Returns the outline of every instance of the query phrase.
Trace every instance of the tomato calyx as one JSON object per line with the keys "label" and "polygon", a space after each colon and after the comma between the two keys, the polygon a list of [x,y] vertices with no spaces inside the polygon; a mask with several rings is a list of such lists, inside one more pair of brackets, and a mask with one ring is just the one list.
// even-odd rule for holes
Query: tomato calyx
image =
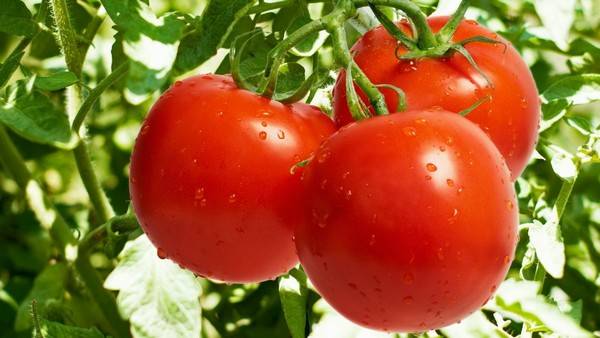
{"label": "tomato calyx", "polygon": [[[427,23],[422,20],[421,15],[415,15],[414,13],[406,12],[407,16],[411,19],[410,23],[417,38],[413,39],[406,34],[383,13],[373,2],[369,1],[368,4],[377,18],[385,29],[399,42],[395,52],[397,59],[401,61],[406,61],[427,58],[446,58],[450,57],[455,53],[461,53],[469,63],[486,81],[489,86],[493,85],[489,78],[481,69],[465,47],[469,43],[505,44],[503,42],[483,36],[476,36],[456,42],[451,41],[454,34],[458,26],[463,19],[467,9],[470,4],[470,0],[463,0],[456,11],[440,31],[434,34],[429,27]],[[407,52],[401,53],[402,46],[409,50]],[[433,40],[430,36],[434,36]]]}

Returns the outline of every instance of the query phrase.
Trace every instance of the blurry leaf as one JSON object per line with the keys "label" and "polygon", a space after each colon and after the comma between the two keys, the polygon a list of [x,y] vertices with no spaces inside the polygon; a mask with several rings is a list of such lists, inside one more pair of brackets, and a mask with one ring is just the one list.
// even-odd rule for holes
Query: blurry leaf
{"label": "blurry leaf", "polygon": [[[291,52],[297,56],[306,57],[310,56],[317,52],[318,48],[322,46],[328,36],[325,32],[321,31],[321,32],[314,33],[306,37],[299,43],[292,48]],[[312,21],[307,12],[305,14],[297,17],[293,20],[287,30],[288,35],[300,28],[304,25],[309,23]]]}
{"label": "blurry leaf", "polygon": [[497,311],[510,318],[514,318],[530,324],[529,327],[536,326],[542,326],[551,330],[560,337],[579,338],[592,337],[591,333],[586,331],[574,320],[568,314],[562,313],[558,307],[542,295],[538,294],[539,286],[538,282],[524,281],[517,281],[510,279],[502,283],[497,293],[492,302],[488,302],[486,309]]}
{"label": "blurry leaf", "polygon": [[104,285],[107,289],[119,291],[117,301],[120,313],[131,322],[131,329],[134,337],[198,337],[200,333],[200,309],[199,297],[201,292],[200,285],[191,272],[183,270],[170,260],[158,258],[156,251],[146,236],[143,235],[126,244],[125,248],[120,255],[120,262],[107,278]]}
{"label": "blurry leaf", "polygon": [[593,129],[589,121],[583,117],[579,116],[571,116],[565,118],[566,123],[575,129],[583,135],[589,135],[592,131]]}
{"label": "blurry leaf", "polygon": [[492,323],[485,317],[481,311],[478,311],[461,321],[460,323],[451,325],[441,329],[442,333],[450,338],[479,337],[494,338],[508,338],[513,337]]}
{"label": "blurry leaf", "polygon": [[67,87],[73,84],[78,82],[78,78],[75,74],[71,72],[66,71],[52,74],[47,77],[36,77],[34,84],[39,89],[47,91],[53,91],[62,89]]}
{"label": "blurry leaf", "polygon": [[26,298],[20,304],[15,323],[15,330],[22,331],[31,328],[33,324],[30,310],[32,300],[36,300],[38,304],[38,308],[43,314],[46,302],[53,300],[61,300],[64,294],[68,275],[68,268],[64,263],[47,266],[36,278],[33,287]]}
{"label": "blurry leaf", "polygon": [[578,171],[576,164],[575,164],[573,156],[567,152],[556,146],[553,145],[548,148],[553,150],[553,153],[551,163],[553,171],[560,177],[565,180],[571,180],[577,175]]}
{"label": "blurry leaf", "polygon": [[25,52],[20,52],[10,56],[6,59],[4,63],[0,64],[0,88],[2,88],[10,79],[12,75],[19,66],[21,59]]}
{"label": "blurry leaf", "polygon": [[180,72],[188,71],[198,66],[215,54],[217,50],[224,41],[222,41],[225,33],[234,20],[235,13],[246,5],[252,2],[251,0],[222,0],[216,1],[210,1],[200,18],[196,28],[193,32],[184,37],[179,46],[175,63],[175,68]]}
{"label": "blurry leaf", "polygon": [[286,63],[279,68],[279,72],[276,87],[276,92],[277,96],[284,97],[288,96],[295,92],[302,84],[305,80],[305,69],[300,64],[296,63]]}
{"label": "blurry leaf", "polygon": [[573,105],[578,105],[585,104],[600,100],[600,74],[584,74],[582,75],[577,75],[564,78],[555,83],[545,90],[541,97],[543,104],[542,108],[543,112],[543,120],[540,127],[540,132],[547,129],[559,120],[565,113],[567,108]]}
{"label": "blurry leaf", "polygon": [[307,311],[306,307],[308,291],[306,282],[307,278],[303,271],[295,269],[286,275],[279,278],[279,293],[283,310],[292,338],[305,338],[306,316]]}
{"label": "blurry leaf", "polygon": [[14,86],[19,88],[13,90],[6,103],[0,100],[0,121],[9,127],[15,132],[21,136],[33,142],[48,144],[64,148],[70,148],[71,135],[71,131],[67,115],[56,107],[48,97],[34,90],[23,88],[25,86],[22,82]]}
{"label": "blurry leaf", "polygon": [[[73,338],[103,338],[105,337],[101,332],[94,328],[89,329],[65,325],[60,323],[49,321],[44,319],[40,319],[40,325],[41,333],[43,337],[52,338],[56,337]],[[37,338],[34,334],[32,337]]]}
{"label": "blurry leaf", "polygon": [[37,31],[37,25],[32,18],[31,15],[24,2],[17,0],[3,0],[1,4],[2,11],[0,13],[0,32],[4,32],[9,34],[25,36],[31,36]]}
{"label": "blurry leaf", "polygon": [[558,279],[562,278],[564,272],[565,258],[565,248],[562,236],[560,231],[560,227],[557,216],[543,224],[536,220],[534,220],[528,231],[530,242],[535,249],[536,254],[540,262],[548,273],[553,277]]}
{"label": "blurry leaf", "polygon": [[[535,0],[534,2],[535,8],[544,26],[549,32],[554,42],[562,49],[566,49],[568,45],[568,41],[569,33],[574,19],[576,0]],[[560,16],[556,14],[560,12]]]}
{"label": "blurry leaf", "polygon": [[175,60],[178,45],[186,22],[179,16],[173,13],[157,18],[148,5],[140,1],[104,0],[102,2],[112,20],[116,23],[119,30],[123,35],[123,52],[130,58],[131,62],[127,78],[127,88],[125,95],[128,101],[135,105],[139,104],[145,100],[165,83],[170,70]]}

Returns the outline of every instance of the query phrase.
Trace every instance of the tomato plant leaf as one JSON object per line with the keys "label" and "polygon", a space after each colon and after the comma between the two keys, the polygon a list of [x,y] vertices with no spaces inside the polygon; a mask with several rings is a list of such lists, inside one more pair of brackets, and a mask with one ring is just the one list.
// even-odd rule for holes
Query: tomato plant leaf
{"label": "tomato plant leaf", "polygon": [[[576,0],[535,0],[534,4],[536,11],[540,18],[545,28],[549,33],[553,41],[562,49],[566,49],[568,45],[568,41],[569,33],[575,17],[575,10]],[[556,13],[561,13],[561,15],[556,15]]]}
{"label": "tomato plant leaf", "polygon": [[20,52],[11,55],[6,59],[4,63],[0,64],[0,88],[2,88],[9,80],[12,75],[16,70],[19,66],[21,59],[25,52]]}
{"label": "tomato plant leaf", "polygon": [[37,26],[25,4],[25,3],[19,0],[7,0],[2,2],[2,12],[0,12],[0,32],[16,35],[27,36],[32,36],[37,30]]}
{"label": "tomato plant leaf", "polygon": [[481,311],[478,311],[461,321],[461,323],[452,325],[441,329],[442,333],[446,336],[450,338],[477,337],[502,338],[513,337],[489,321]]}
{"label": "tomato plant leaf", "polygon": [[15,322],[15,330],[22,331],[31,328],[33,324],[31,316],[31,301],[36,300],[39,310],[43,313],[47,301],[62,300],[65,291],[68,275],[68,269],[67,265],[63,263],[48,266],[36,277],[33,287],[25,299],[20,304]]}
{"label": "tomato plant leaf", "polygon": [[253,1],[251,0],[213,0],[210,1],[201,18],[197,19],[197,23],[194,31],[184,37],[180,43],[175,64],[175,68],[180,72],[184,72],[192,69],[200,65],[211,57],[216,54],[218,48],[226,41],[223,41],[225,33],[234,20],[236,12]]}
{"label": "tomato plant leaf", "polygon": [[573,105],[578,105],[585,104],[600,100],[600,74],[583,74],[566,77],[555,83],[545,90],[541,97],[543,103],[542,107],[543,113],[543,120],[540,127],[540,131],[544,131],[562,118],[566,112],[567,108]]}
{"label": "tomato plant leaf", "polygon": [[303,271],[295,269],[288,274],[279,278],[279,293],[286,321],[291,334],[292,338],[305,338],[306,316],[306,310],[308,290],[307,287],[307,278]]}
{"label": "tomato plant leaf", "polygon": [[293,93],[301,86],[305,79],[305,68],[298,63],[293,62],[291,63],[287,63],[281,66],[278,71],[279,72],[277,80],[276,89],[276,99],[279,97],[284,97],[288,96]]}
{"label": "tomato plant leaf", "polygon": [[201,292],[200,285],[191,272],[180,269],[178,265],[167,259],[163,260],[158,257],[156,250],[144,234],[136,239],[127,243],[124,249],[119,256],[120,262],[107,278],[104,285],[107,289],[120,291],[117,298],[119,310],[124,317],[128,318],[131,323],[131,330],[135,338],[164,337],[198,337],[200,333],[200,318],[201,310],[199,300]]}
{"label": "tomato plant leaf", "polygon": [[40,325],[41,333],[43,337],[58,337],[81,338],[103,338],[105,337],[101,332],[94,328],[83,328],[72,326],[66,325],[59,323],[43,319],[40,319]]}
{"label": "tomato plant leaf", "polygon": [[[21,136],[33,142],[48,144],[63,148],[68,148],[72,147],[71,136],[72,136],[68,118],[65,113],[56,107],[48,97],[35,90],[28,90],[18,89],[13,91],[6,102],[0,102],[0,121],[9,127],[15,132]],[[18,85],[23,87],[23,82]]]}
{"label": "tomato plant leaf", "polygon": [[66,71],[54,73],[47,77],[39,77],[39,76],[35,78],[34,86],[41,90],[50,91],[60,90],[78,82],[77,76],[71,72]]}
{"label": "tomato plant leaf", "polygon": [[123,53],[130,58],[131,62],[126,82],[125,96],[130,103],[137,105],[143,102],[155,91],[159,89],[167,81],[167,77],[174,63],[179,42],[186,24],[184,18],[180,15],[172,13],[157,18],[148,5],[140,1],[102,0],[102,2],[111,18],[118,25],[119,31],[123,33]]}
{"label": "tomato plant leaf", "polygon": [[564,273],[565,257],[565,248],[562,235],[560,229],[560,225],[558,221],[558,217],[555,216],[544,224],[543,224],[536,220],[533,223],[529,228],[528,233],[532,246],[535,248],[536,254],[540,262],[549,274],[553,277],[558,279],[562,277]]}

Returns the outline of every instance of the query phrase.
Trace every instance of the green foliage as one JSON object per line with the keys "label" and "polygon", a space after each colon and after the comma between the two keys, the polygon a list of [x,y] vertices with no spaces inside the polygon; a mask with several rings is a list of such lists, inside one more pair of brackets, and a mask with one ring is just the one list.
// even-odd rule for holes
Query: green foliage
{"label": "green foliage", "polygon": [[[517,185],[521,221],[520,242],[508,278],[484,308],[459,323],[434,332],[412,335],[375,333],[352,324],[336,313],[320,298],[299,268],[273,282],[243,285],[227,285],[194,276],[168,260],[161,260],[142,232],[116,228],[88,248],[90,252],[78,252],[77,246],[91,238],[87,235],[103,227],[83,185],[72,152],[79,140],[73,130],[74,117],[79,109],[89,111],[78,130],[88,145],[97,178],[118,214],[125,214],[129,203],[128,168],[130,152],[141,122],[157,95],[181,77],[202,72],[231,73],[230,59],[226,56],[236,37],[258,28],[260,33],[251,38],[240,52],[240,75],[255,87],[261,84],[272,48],[303,25],[332,11],[332,1],[172,0],[68,0],[64,1],[2,0],[0,10],[0,135],[7,135],[19,157],[0,154],[0,337],[127,337],[105,314],[102,306],[74,261],[78,254],[89,259],[97,283],[127,322],[127,330],[132,337],[276,338],[437,337],[589,337],[600,331],[600,24],[600,0],[475,0],[467,14],[512,42],[530,66],[540,92],[543,114],[537,151]],[[336,67],[328,34],[312,33],[285,53],[278,71],[274,98],[284,98],[307,86],[309,94],[304,100],[330,109],[328,98]],[[364,8],[344,24],[349,45],[379,21]],[[74,58],[85,55],[82,72],[68,70],[76,60],[65,60],[63,52]],[[428,12],[436,10],[437,1],[414,1]],[[399,12],[380,7],[384,16],[397,19]],[[458,1],[440,1],[439,9],[452,8]],[[37,324],[31,314],[32,301],[37,304]],[[319,74],[315,82],[306,82],[315,71]],[[61,14],[61,3],[66,5],[68,18]],[[15,163],[22,157],[28,160],[26,166]],[[59,234],[53,224],[66,225]],[[72,27],[67,33],[56,22]],[[56,10],[50,15],[44,15],[49,6]],[[128,60],[127,70],[117,67]],[[116,68],[119,76],[107,77]],[[27,180],[23,188],[18,176]]]}

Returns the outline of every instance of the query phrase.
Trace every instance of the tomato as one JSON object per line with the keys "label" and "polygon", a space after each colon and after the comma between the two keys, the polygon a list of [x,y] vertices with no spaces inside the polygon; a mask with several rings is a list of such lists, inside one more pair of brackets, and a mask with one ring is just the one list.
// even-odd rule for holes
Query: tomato
{"label": "tomato", "polygon": [[301,191],[300,172],[291,171],[296,163],[310,156],[322,140],[334,131],[333,122],[317,108],[301,103],[286,105],[237,88],[230,76],[205,75],[192,77],[177,83],[156,102],[144,123],[136,141],[131,160],[130,191],[134,209],[146,234],[158,249],[159,256],[167,257],[199,275],[227,282],[257,282],[273,278],[297,264],[293,239],[293,228],[301,217],[302,209],[298,199]]}
{"label": "tomato", "polygon": [[457,114],[438,110],[394,114],[367,119],[344,127],[322,144],[303,174],[307,200],[306,221],[296,229],[295,240],[301,264],[317,290],[337,311],[358,324],[374,329],[398,332],[414,332],[438,328],[457,322],[479,308],[488,300],[507,273],[516,246],[518,218],[517,202],[509,171],[499,151],[477,126]]}
{"label": "tomato", "polygon": [[[394,54],[398,42],[381,26],[365,33],[352,48],[357,63],[374,84],[391,84],[400,88],[406,93],[408,110],[426,109],[437,106],[452,112],[459,112],[468,108],[481,99],[489,95],[490,100],[483,103],[468,115],[469,119],[479,125],[491,138],[505,158],[514,180],[522,173],[533,151],[537,138],[538,125],[540,118],[540,106],[537,89],[529,68],[509,42],[473,21],[466,20],[460,24],[453,38],[455,42],[475,36],[482,36],[503,42],[502,44],[476,43],[467,44],[466,48],[483,72],[490,79],[492,86],[458,53],[443,59],[428,58],[408,61],[399,61]],[[334,89],[334,113],[336,123],[340,126],[352,121],[346,102],[345,73],[341,71]],[[389,109],[393,112],[397,105],[397,94],[391,89],[381,89]],[[449,18],[435,17],[428,20],[432,30],[436,33]],[[359,93],[367,104],[366,98],[359,89]],[[405,53],[406,49],[400,49],[399,54]],[[407,33],[409,27],[403,26]]]}

